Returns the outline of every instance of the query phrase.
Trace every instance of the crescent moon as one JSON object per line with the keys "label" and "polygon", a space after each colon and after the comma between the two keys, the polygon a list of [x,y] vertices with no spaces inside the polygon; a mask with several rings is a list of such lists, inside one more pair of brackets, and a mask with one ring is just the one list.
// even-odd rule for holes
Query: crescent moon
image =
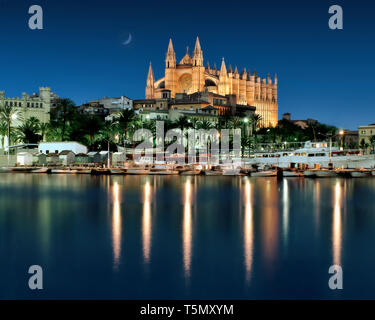
{"label": "crescent moon", "polygon": [[129,32],[129,37],[128,38],[124,43],[123,41],[123,45],[127,45],[131,42],[132,38],[132,36]]}

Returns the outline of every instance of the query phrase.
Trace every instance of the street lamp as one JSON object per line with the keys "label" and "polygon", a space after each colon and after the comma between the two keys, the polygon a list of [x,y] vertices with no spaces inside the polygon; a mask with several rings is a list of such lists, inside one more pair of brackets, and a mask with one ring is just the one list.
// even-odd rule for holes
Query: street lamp
{"label": "street lamp", "polygon": [[[11,122],[12,121],[8,122],[8,160],[7,158],[8,162],[8,168],[10,165],[10,147],[11,143],[10,136],[10,130]],[[17,118],[17,114],[12,114],[11,116],[11,120],[15,121]]]}
{"label": "street lamp", "polygon": [[341,129],[339,132],[341,142],[341,146],[340,149],[343,150],[344,148],[344,137],[345,131]]}

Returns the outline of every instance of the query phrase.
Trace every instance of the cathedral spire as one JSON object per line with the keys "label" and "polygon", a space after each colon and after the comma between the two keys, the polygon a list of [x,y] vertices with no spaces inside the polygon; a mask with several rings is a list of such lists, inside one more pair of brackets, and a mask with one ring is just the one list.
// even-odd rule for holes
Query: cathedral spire
{"label": "cathedral spire", "polygon": [[227,74],[227,70],[225,64],[224,58],[223,56],[222,61],[220,72],[220,76],[226,76]]}
{"label": "cathedral spire", "polygon": [[147,79],[152,80],[150,79],[154,80],[154,75],[152,67],[152,64],[150,60],[150,63],[149,68],[148,75]]}
{"label": "cathedral spire", "polygon": [[199,40],[199,36],[198,38],[197,36],[195,46],[193,53],[193,66],[203,66],[203,52],[202,52]]}
{"label": "cathedral spire", "polygon": [[229,65],[228,72],[229,73],[233,73],[233,70],[231,65]]}
{"label": "cathedral spire", "polygon": [[150,62],[148,74],[146,84],[146,99],[150,99],[154,98],[154,82],[155,80],[153,71],[151,62]]}
{"label": "cathedral spire", "polygon": [[247,77],[247,73],[246,68],[244,68],[241,74],[241,79],[246,80]]}
{"label": "cathedral spire", "polygon": [[169,40],[168,50],[166,56],[166,68],[175,68],[176,66],[176,57],[173,46],[172,41],[172,39]]}
{"label": "cathedral spire", "polygon": [[172,54],[176,53],[174,51],[172,40],[170,37],[169,42],[168,49],[167,53],[174,53]]}

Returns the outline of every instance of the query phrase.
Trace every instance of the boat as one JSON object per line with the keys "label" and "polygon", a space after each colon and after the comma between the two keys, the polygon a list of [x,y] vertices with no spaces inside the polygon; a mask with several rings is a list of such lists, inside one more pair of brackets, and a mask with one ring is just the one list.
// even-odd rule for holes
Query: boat
{"label": "boat", "polygon": [[95,168],[91,170],[91,174],[94,175],[100,175],[109,174],[112,172],[109,169],[105,168]]}
{"label": "boat", "polygon": [[316,177],[320,178],[329,177],[337,177],[338,175],[336,171],[334,170],[325,169],[321,169],[319,170],[315,170],[316,176]]}
{"label": "boat", "polygon": [[316,177],[316,170],[305,170],[303,173],[304,177],[308,177],[312,178]]}
{"label": "boat", "polygon": [[284,170],[283,172],[282,170],[283,177],[302,177],[304,176],[304,172],[303,171],[293,170]]}
{"label": "boat", "polygon": [[33,170],[30,172],[35,173],[50,173],[51,171],[51,169],[49,168],[40,168]]}
{"label": "boat", "polygon": [[30,172],[36,168],[28,167],[13,167],[9,169],[11,170],[9,171],[15,172],[26,173]]}
{"label": "boat", "polygon": [[178,170],[162,169],[151,169],[148,173],[148,174],[155,175],[176,175],[180,173]]}
{"label": "boat", "polygon": [[77,174],[90,174],[92,173],[92,169],[77,169]]}
{"label": "boat", "polygon": [[364,155],[358,150],[341,150],[336,147],[332,147],[331,143],[323,142],[314,142],[308,141],[304,143],[303,147],[293,150],[288,150],[269,152],[257,152],[244,159],[242,165],[248,167],[252,166],[263,167],[268,165],[285,169],[291,168],[299,166],[304,166],[308,168],[313,168],[318,165],[323,168],[328,168],[331,163],[334,168],[347,168],[351,169],[370,168],[374,168],[375,164],[375,154]]}
{"label": "boat", "polygon": [[240,168],[223,168],[222,175],[225,176],[235,176],[240,175]]}
{"label": "boat", "polygon": [[277,176],[277,171],[276,169],[274,170],[268,170],[253,172],[251,173],[251,177],[273,177]]}
{"label": "boat", "polygon": [[71,169],[51,169],[51,173],[54,174],[76,174],[78,171],[79,170]]}
{"label": "boat", "polygon": [[126,174],[133,175],[146,175],[148,174],[150,170],[148,169],[142,169],[138,168],[140,169],[132,168],[134,169],[128,169],[126,170]]}
{"label": "boat", "polygon": [[126,173],[126,170],[121,168],[111,168],[110,171],[111,175],[121,175]]}
{"label": "boat", "polygon": [[372,170],[371,174],[372,172],[372,176],[375,176],[375,170]]}
{"label": "boat", "polygon": [[211,176],[220,176],[224,173],[223,172],[222,170],[214,169],[214,170],[212,169],[210,170],[203,170],[204,175]]}
{"label": "boat", "polygon": [[372,176],[372,171],[370,170],[365,170],[361,169],[363,170],[354,170],[350,172],[351,177],[355,178],[366,177]]}
{"label": "boat", "polygon": [[195,170],[188,170],[180,172],[180,175],[185,176],[199,175],[201,174],[201,170],[197,170],[199,169]]}

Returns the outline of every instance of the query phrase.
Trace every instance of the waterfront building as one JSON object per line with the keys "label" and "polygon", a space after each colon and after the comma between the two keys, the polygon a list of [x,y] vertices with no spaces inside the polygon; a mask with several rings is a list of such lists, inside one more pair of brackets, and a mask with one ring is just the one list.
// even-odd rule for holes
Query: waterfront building
{"label": "waterfront building", "polygon": [[[48,123],[50,119],[50,115],[51,101],[53,96],[49,87],[39,87],[39,93],[28,94],[26,93],[22,93],[22,97],[5,97],[5,92],[0,90],[0,107],[4,106],[8,106],[12,107],[21,112],[22,116],[22,120],[26,120],[32,117],[37,118],[40,122],[44,123]],[[19,127],[22,123],[19,119],[15,119],[11,126]]]}
{"label": "waterfront building", "polygon": [[17,155],[17,165],[23,166],[27,166],[32,165],[33,162],[33,158],[32,153],[28,152],[19,152]]}
{"label": "waterfront building", "polygon": [[172,99],[170,90],[163,90],[163,98],[157,99],[153,99],[133,100],[134,109],[140,114],[142,118],[163,120],[168,119],[173,121],[177,119],[181,116],[188,116],[192,121],[207,120],[214,124],[216,124],[221,116],[245,118],[251,119],[257,109],[252,106],[248,106],[237,104],[237,100],[235,95],[231,95],[223,96],[209,91],[201,92],[196,92],[191,94],[183,93],[176,93]]}
{"label": "waterfront building", "polygon": [[370,150],[374,150],[374,145],[373,147],[375,136],[375,123],[365,126],[361,126],[358,128],[359,136],[359,142],[360,146],[363,145],[361,146],[367,145]]}
{"label": "waterfront building", "polygon": [[189,55],[189,49],[179,63],[177,63],[176,56],[171,39],[170,39],[165,61],[165,76],[156,80],[150,63],[146,84],[145,95],[146,99],[167,99],[169,94],[172,99],[178,94],[183,93],[190,95],[195,93],[208,92],[215,93],[218,97],[235,96],[237,105],[250,106],[256,107],[256,113],[262,117],[261,126],[265,127],[272,126],[276,126],[278,122],[277,77],[276,74],[273,81],[269,74],[266,79],[259,77],[255,71],[251,73],[243,69],[240,73],[236,67],[233,72],[231,65],[227,68],[223,57],[220,69],[210,67],[209,63],[204,67],[203,54],[200,43],[199,38],[197,37],[192,57]]}
{"label": "waterfront building", "polygon": [[88,151],[87,147],[77,142],[71,141],[66,141],[62,142],[41,142],[38,147],[39,152],[42,153],[47,154],[54,153],[58,155],[59,154],[63,151],[71,151],[75,154],[84,153],[86,154]]}
{"label": "waterfront building", "polygon": [[59,162],[63,165],[67,166],[75,163],[75,155],[72,151],[68,150],[64,150],[59,153]]}

